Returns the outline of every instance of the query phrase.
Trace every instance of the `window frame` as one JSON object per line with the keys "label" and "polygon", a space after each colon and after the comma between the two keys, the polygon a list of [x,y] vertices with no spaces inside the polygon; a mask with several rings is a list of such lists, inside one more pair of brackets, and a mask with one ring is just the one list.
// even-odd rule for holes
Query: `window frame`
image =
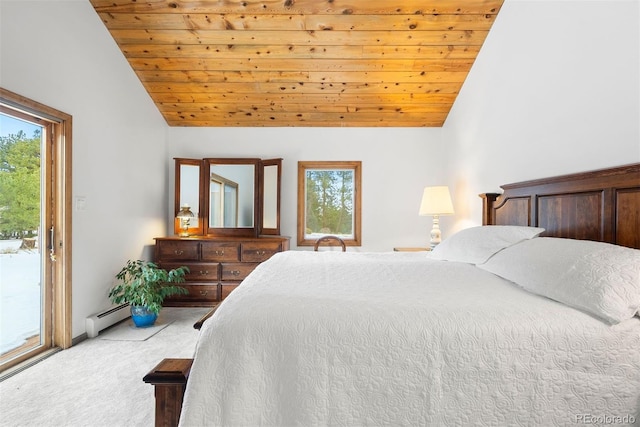
{"label": "window frame", "polygon": [[298,161],[298,183],[297,246],[314,246],[317,239],[308,239],[305,232],[306,226],[306,182],[307,170],[353,170],[354,174],[353,189],[353,238],[345,238],[341,236],[347,246],[361,246],[361,177],[362,161]]}

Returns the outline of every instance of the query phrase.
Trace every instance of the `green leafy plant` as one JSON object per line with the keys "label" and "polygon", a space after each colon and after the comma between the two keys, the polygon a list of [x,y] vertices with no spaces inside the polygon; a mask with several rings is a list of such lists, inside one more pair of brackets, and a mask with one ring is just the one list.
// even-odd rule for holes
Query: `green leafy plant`
{"label": "green leafy plant", "polygon": [[185,266],[179,267],[168,271],[159,267],[155,263],[141,260],[129,261],[115,277],[121,282],[109,289],[109,297],[112,302],[117,304],[128,303],[132,306],[145,306],[151,311],[157,314],[160,310],[163,302],[166,297],[177,294],[188,294],[187,289],[170,283],[184,283],[184,275],[189,272],[189,268]]}

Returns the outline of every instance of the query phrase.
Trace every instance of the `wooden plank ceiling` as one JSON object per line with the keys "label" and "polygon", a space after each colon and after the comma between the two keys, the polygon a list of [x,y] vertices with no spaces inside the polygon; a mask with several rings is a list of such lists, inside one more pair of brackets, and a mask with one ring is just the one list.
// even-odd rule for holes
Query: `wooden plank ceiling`
{"label": "wooden plank ceiling", "polygon": [[89,0],[170,126],[274,126],[391,127],[442,126],[504,0]]}

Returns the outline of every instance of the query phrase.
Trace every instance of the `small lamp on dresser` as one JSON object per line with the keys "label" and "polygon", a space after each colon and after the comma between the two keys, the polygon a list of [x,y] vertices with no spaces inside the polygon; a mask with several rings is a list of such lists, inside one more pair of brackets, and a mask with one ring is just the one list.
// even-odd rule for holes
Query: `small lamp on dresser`
{"label": "small lamp on dresser", "polygon": [[187,204],[183,204],[181,208],[176,217],[179,221],[181,231],[179,235],[182,237],[188,237],[189,233],[188,231],[191,220],[194,216],[190,209],[190,206]]}
{"label": "small lamp on dresser", "polygon": [[433,227],[430,234],[430,244],[431,250],[441,242],[441,232],[439,226],[439,216],[444,215],[453,215],[454,212],[449,190],[447,186],[435,186],[431,187],[425,187],[423,194],[419,212],[419,216],[433,216]]}

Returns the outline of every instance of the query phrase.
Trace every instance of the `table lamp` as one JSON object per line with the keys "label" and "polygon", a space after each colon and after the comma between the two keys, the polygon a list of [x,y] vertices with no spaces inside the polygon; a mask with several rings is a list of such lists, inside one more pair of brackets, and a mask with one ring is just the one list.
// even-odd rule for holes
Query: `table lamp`
{"label": "table lamp", "polygon": [[188,204],[183,204],[181,208],[176,217],[179,221],[181,230],[180,237],[188,237],[189,235],[188,229],[191,220],[195,215],[192,213]]}
{"label": "table lamp", "polygon": [[441,232],[439,226],[439,216],[444,215],[450,215],[454,214],[452,203],[449,190],[447,186],[434,186],[432,187],[425,187],[423,194],[419,212],[419,216],[433,216],[433,227],[430,234],[430,244],[431,250],[441,242]]}

